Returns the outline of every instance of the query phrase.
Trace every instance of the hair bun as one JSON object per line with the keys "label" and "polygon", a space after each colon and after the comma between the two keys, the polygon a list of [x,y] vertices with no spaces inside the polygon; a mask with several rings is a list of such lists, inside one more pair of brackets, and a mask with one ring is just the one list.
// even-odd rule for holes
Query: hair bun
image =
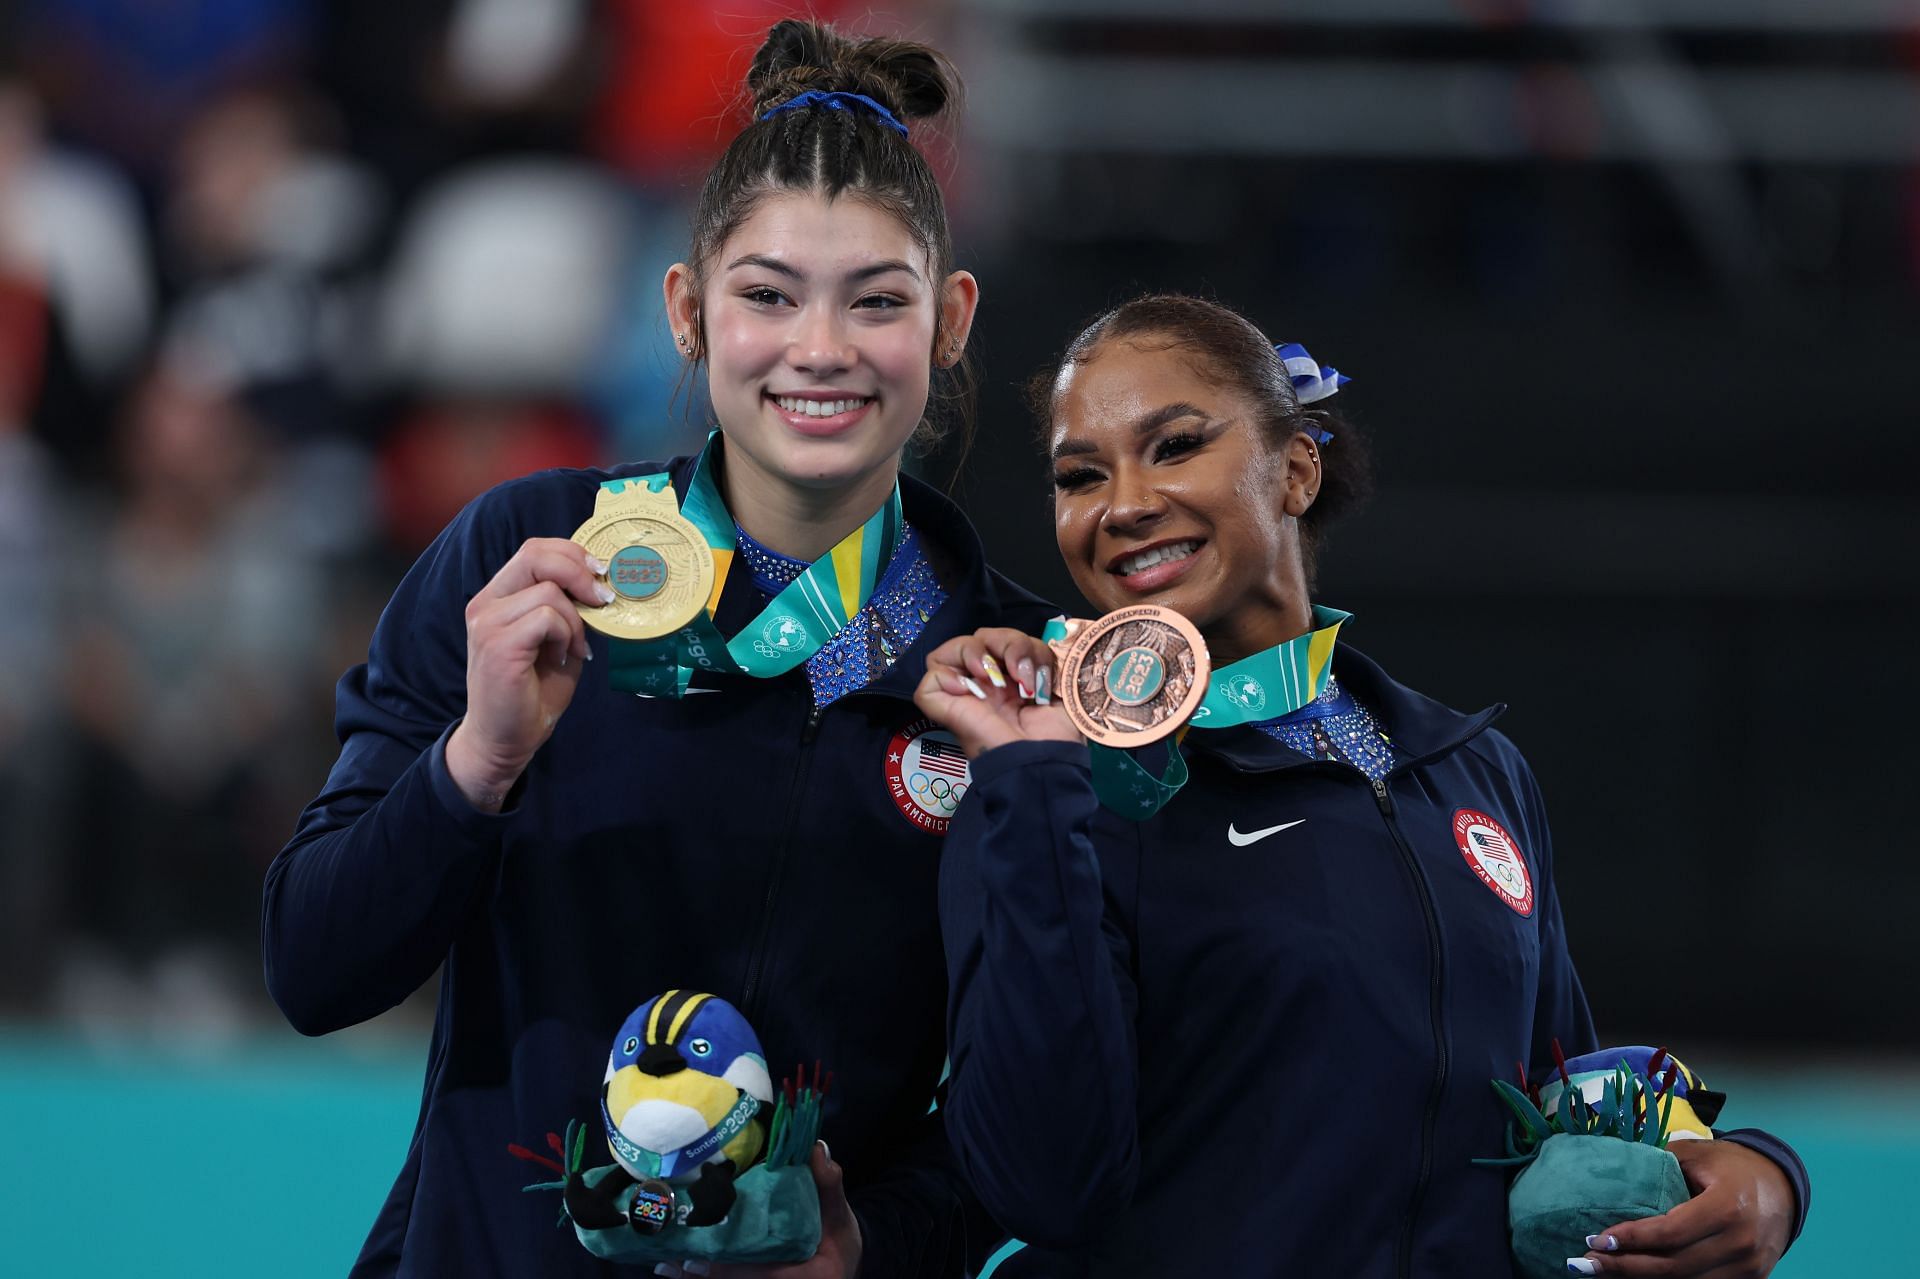
{"label": "hair bun", "polygon": [[823,23],[789,19],[776,23],[755,55],[745,80],[754,117],[807,91],[858,93],[878,101],[904,122],[931,118],[943,112],[960,94],[959,74],[945,56],[925,44],[884,38],[849,39]]}

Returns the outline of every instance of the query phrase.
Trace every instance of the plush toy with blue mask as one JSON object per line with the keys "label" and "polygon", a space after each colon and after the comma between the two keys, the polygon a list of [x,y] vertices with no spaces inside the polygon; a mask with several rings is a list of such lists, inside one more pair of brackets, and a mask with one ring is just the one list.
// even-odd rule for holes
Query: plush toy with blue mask
{"label": "plush toy with blue mask", "polygon": [[548,1135],[560,1163],[512,1146],[510,1152],[554,1169],[563,1179],[527,1188],[561,1190],[565,1214],[583,1244],[601,1258],[639,1263],[696,1259],[746,1263],[805,1260],[817,1251],[820,1233],[819,1202],[807,1161],[819,1127],[825,1085],[817,1067],[811,1087],[802,1068],[776,1098],[764,1055],[751,1025],[731,1004],[710,994],[673,989],[640,1005],[616,1034],[601,1086],[600,1127],[614,1163],[588,1168],[589,1125],[570,1123],[565,1140]]}

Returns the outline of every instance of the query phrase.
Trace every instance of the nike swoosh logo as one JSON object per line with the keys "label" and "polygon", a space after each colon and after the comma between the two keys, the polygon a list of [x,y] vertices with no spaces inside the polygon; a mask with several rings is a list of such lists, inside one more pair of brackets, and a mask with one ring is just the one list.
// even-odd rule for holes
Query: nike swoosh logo
{"label": "nike swoosh logo", "polygon": [[1230,823],[1228,835],[1230,843],[1237,847],[1247,846],[1276,833],[1286,830],[1303,823],[1307,819],[1298,819],[1253,832],[1245,833],[1238,832],[1234,825]]}

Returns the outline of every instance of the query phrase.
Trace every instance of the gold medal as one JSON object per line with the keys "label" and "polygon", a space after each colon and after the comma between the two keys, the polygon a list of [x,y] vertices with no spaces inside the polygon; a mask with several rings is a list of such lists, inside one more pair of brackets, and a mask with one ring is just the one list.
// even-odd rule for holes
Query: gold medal
{"label": "gold medal", "polygon": [[609,568],[597,580],[612,589],[616,599],[602,607],[575,604],[583,620],[596,630],[622,640],[648,640],[674,633],[700,614],[711,596],[715,572],[711,550],[695,526],[682,516],[670,484],[655,494],[643,480],[632,480],[619,492],[600,487],[593,515],[571,537]]}
{"label": "gold medal", "polygon": [[1077,730],[1094,743],[1123,749],[1147,744],[1173,733],[1190,718],[1205,696],[1210,665],[1205,641],[1187,618],[1160,606],[1144,605],[1120,609],[1094,621],[1067,621],[1067,636],[1050,643],[1061,658],[1056,687]]}

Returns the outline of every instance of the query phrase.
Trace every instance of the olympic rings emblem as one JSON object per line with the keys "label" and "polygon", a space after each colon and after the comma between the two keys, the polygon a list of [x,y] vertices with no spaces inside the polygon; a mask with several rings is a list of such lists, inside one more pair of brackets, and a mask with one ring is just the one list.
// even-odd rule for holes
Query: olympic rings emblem
{"label": "olympic rings emblem", "polygon": [[967,782],[954,782],[944,777],[932,776],[922,771],[916,771],[908,780],[909,787],[917,798],[936,805],[945,813],[953,813],[968,790]]}

